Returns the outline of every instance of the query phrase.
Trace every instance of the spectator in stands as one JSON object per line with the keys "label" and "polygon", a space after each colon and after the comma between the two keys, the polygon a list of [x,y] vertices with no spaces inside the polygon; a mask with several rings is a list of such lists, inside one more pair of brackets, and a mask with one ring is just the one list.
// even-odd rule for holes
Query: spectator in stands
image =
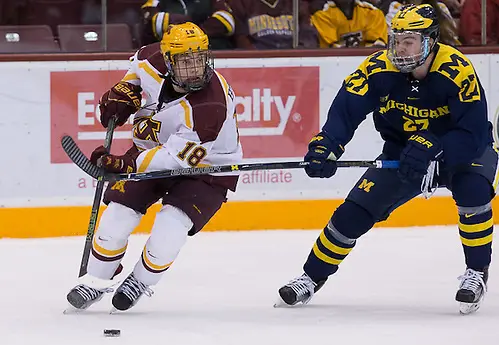
{"label": "spectator in stands", "polygon": [[411,3],[416,5],[425,4],[429,4],[435,9],[440,25],[440,42],[449,45],[455,46],[461,44],[458,35],[458,27],[447,6],[442,2],[435,0],[411,0],[391,1],[382,2],[382,9],[385,13],[386,21],[389,27],[392,19],[398,11],[403,5]]}
{"label": "spectator in stands", "polygon": [[449,10],[453,18],[458,18],[460,17],[462,8],[466,0],[442,0],[445,4]]}
{"label": "spectator in stands", "polygon": [[142,6],[143,14],[142,43],[144,45],[160,41],[164,32],[169,24],[177,24],[189,21],[193,22],[199,26],[209,37],[211,49],[228,49],[233,47],[232,36],[234,33],[235,25],[234,18],[229,7],[224,0],[149,0]]}
{"label": "spectator in stands", "polygon": [[[335,1],[328,1],[324,4],[324,1],[314,1],[311,6],[313,13],[312,18],[312,22],[319,32],[320,38],[320,47],[331,47],[386,46],[388,39],[387,31],[388,29],[383,12],[369,3],[356,0],[337,0]],[[323,9],[319,8],[323,4]]]}
{"label": "spectator in stands", "polygon": [[[293,49],[293,0],[228,0],[236,22],[235,39],[237,48],[248,49]],[[299,27],[298,42],[298,48],[318,48],[318,35],[310,20],[310,13],[308,9],[308,4],[305,0],[300,0]]]}
{"label": "spectator in stands", "polygon": [[[481,0],[466,0],[462,9],[460,21],[460,34],[463,44],[470,45],[481,45],[481,27],[482,23],[481,14]],[[486,45],[495,45],[499,44],[499,0],[487,0],[486,6],[487,12],[486,24],[487,34]]]}

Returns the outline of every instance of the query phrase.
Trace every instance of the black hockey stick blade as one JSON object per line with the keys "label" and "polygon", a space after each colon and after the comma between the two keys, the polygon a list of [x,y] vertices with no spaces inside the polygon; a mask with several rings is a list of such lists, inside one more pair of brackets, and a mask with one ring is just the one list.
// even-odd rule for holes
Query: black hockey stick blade
{"label": "black hockey stick blade", "polygon": [[87,174],[96,179],[103,176],[103,170],[92,163],[83,153],[70,135],[65,135],[61,140],[62,147],[65,152],[72,161],[76,165]]}

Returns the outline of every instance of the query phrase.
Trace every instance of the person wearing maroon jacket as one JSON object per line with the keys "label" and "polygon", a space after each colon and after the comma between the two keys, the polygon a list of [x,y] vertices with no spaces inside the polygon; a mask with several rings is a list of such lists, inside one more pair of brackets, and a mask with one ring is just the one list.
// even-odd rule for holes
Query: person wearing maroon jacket
{"label": "person wearing maroon jacket", "polygon": [[[293,48],[293,0],[228,0],[233,15],[236,23],[236,27],[234,35],[237,48],[248,49],[289,49]],[[311,23],[310,16],[308,9],[308,1],[300,0],[299,27],[299,47],[304,48],[318,48],[318,35],[316,30]]]}
{"label": "person wearing maroon jacket", "polygon": [[[461,10],[459,34],[464,45],[481,45],[481,0],[466,0]],[[499,43],[499,0],[487,0],[487,38],[486,45],[495,45]]]}
{"label": "person wearing maroon jacket", "polygon": [[169,24],[178,24],[188,22],[193,22],[199,26],[208,36],[210,40],[211,49],[229,49],[233,48],[232,36],[234,32],[234,20],[230,9],[225,0],[147,0],[142,7],[143,18],[142,35],[142,44],[145,45],[160,41],[165,31]]}

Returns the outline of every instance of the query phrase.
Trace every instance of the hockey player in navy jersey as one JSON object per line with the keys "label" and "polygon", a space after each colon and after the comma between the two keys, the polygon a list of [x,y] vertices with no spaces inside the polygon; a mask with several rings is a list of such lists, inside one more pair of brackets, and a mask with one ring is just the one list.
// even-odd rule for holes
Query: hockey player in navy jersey
{"label": "hockey player in navy jersey", "polygon": [[449,188],[457,206],[459,233],[463,248],[466,267],[455,298],[460,304],[460,312],[467,315],[478,309],[486,291],[491,252],[493,225],[491,202],[496,192],[498,156],[492,145],[492,125],[488,122],[486,96],[473,66],[468,58],[452,47],[439,43],[439,25],[435,11],[430,5],[406,5],[393,17],[388,49],[372,54],[347,78],[330,107],[327,120],[321,131],[310,141],[305,161],[309,163],[305,172],[311,177],[330,178],[337,170],[336,160],[340,158],[359,124],[373,111],[374,125],[385,141],[380,159],[401,160],[399,169],[368,169],[335,212],[316,241],[303,267],[304,273],[279,289],[280,298],[287,304],[307,303],[354,248],[357,240],[378,222],[386,219],[394,209],[423,192],[428,197],[437,184]]}

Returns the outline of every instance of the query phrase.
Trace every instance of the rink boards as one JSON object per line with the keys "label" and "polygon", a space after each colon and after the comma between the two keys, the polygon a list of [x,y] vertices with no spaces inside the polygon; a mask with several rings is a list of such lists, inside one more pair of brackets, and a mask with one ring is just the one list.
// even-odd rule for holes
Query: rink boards
{"label": "rink boards", "polygon": [[[98,99],[102,93],[120,79],[128,67],[128,61],[56,61],[50,62],[4,62],[0,64],[2,80],[0,87],[0,101],[3,106],[3,114],[0,120],[3,168],[0,175],[0,237],[38,237],[80,235],[86,232],[96,182],[70,163],[58,143],[63,134],[71,134],[87,154],[102,143],[105,134],[98,121]],[[345,76],[361,63],[363,57],[322,57],[318,58],[218,59],[215,65],[235,90],[241,139],[247,162],[295,161],[303,158],[309,139],[319,130],[327,115],[327,111]],[[207,226],[205,230],[316,229],[322,227],[361,175],[364,169],[350,168],[341,170],[332,180],[310,179],[301,170],[246,172],[242,174],[237,192],[229,194],[229,201]],[[397,210],[383,226],[401,227],[406,226],[455,224],[457,219],[453,202],[447,191],[442,190],[429,200],[418,198]],[[499,110],[499,57],[495,55],[477,55],[470,56],[488,96],[489,116],[492,121]],[[342,159],[373,159],[379,154],[382,144],[381,139],[373,127],[372,119],[369,115],[346,148],[346,152]],[[127,124],[115,132],[112,152],[123,153],[130,145],[131,125]],[[156,204],[143,220],[137,231],[147,232],[158,208]]]}

